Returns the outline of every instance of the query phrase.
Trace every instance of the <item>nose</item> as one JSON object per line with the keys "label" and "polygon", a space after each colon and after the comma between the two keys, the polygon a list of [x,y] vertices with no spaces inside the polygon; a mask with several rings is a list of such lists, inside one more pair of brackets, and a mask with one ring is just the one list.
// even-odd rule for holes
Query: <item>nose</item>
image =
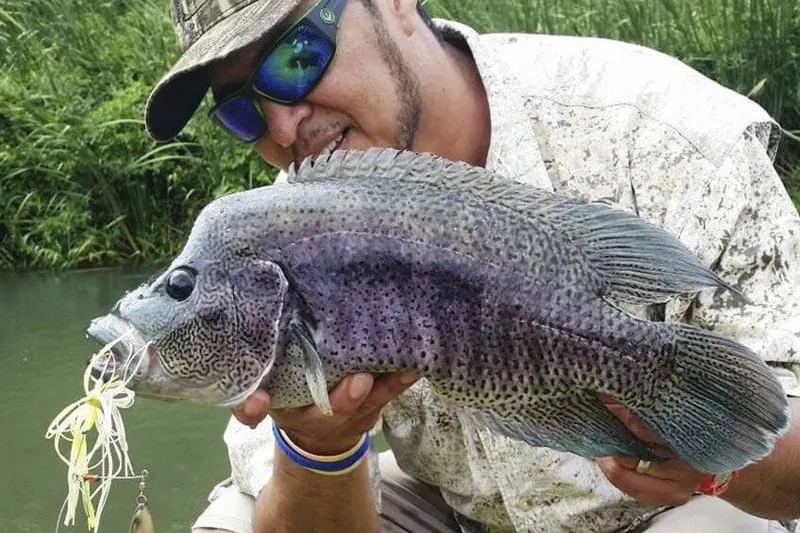
{"label": "nose", "polygon": [[284,148],[289,148],[297,140],[297,133],[300,122],[311,114],[311,106],[303,101],[296,104],[288,105],[265,100],[261,100],[261,105],[268,122],[269,136],[272,141]]}

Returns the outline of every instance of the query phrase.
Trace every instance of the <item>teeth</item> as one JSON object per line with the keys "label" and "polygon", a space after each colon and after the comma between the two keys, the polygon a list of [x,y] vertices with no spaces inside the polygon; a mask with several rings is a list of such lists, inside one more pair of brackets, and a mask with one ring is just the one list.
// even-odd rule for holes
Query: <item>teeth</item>
{"label": "teeth", "polygon": [[343,139],[345,133],[341,133],[337,138],[333,140],[327,145],[323,148],[319,154],[321,156],[326,156],[332,153]]}

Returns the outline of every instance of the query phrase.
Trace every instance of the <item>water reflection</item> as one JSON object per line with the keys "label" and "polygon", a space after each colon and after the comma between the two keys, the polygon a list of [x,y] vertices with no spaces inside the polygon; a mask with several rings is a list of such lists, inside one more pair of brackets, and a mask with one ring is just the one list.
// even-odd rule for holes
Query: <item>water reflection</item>
{"label": "water reflection", "polygon": [[[51,442],[43,439],[47,426],[59,410],[82,395],[81,376],[88,357],[98,348],[84,339],[84,330],[90,319],[106,312],[121,294],[147,279],[155,269],[142,270],[114,270],[52,274],[0,274],[0,475],[0,514],[2,531],[27,532],[51,532],[55,530],[57,513],[66,494],[66,469],[56,456]],[[225,448],[220,438],[229,414],[223,409],[180,404],[170,404],[137,398],[135,406],[123,413],[134,467],[149,469],[148,497],[158,533],[187,533],[194,518],[204,507],[207,494],[213,484],[225,477],[228,470]],[[126,532],[134,508],[137,484],[131,481],[113,485],[100,532]],[[82,524],[74,529],[61,527],[61,531],[87,531]]]}

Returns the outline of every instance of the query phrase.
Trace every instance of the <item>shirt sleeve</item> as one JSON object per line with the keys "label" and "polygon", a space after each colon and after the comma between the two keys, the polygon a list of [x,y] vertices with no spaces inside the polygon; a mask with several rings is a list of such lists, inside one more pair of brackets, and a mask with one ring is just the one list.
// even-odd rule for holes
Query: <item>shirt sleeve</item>
{"label": "shirt sleeve", "polygon": [[275,444],[271,428],[272,421],[270,417],[265,418],[257,427],[251,428],[239,422],[233,415],[229,421],[224,434],[223,439],[227,448],[231,471],[231,479],[241,492],[256,497],[270,479],[274,462]]}
{"label": "shirt sleeve", "polygon": [[728,221],[713,267],[722,278],[740,290],[751,302],[743,302],[728,291],[704,291],[689,304],[678,300],[668,307],[667,314],[672,319],[684,318],[695,324],[732,336],[751,348],[774,368],[788,395],[800,397],[800,301],[796,296],[800,278],[800,217],[774,168],[770,146],[754,129],[749,129],[733,146],[710,179],[713,184],[708,190],[721,191],[708,218],[694,221],[697,226],[713,225],[713,219]]}

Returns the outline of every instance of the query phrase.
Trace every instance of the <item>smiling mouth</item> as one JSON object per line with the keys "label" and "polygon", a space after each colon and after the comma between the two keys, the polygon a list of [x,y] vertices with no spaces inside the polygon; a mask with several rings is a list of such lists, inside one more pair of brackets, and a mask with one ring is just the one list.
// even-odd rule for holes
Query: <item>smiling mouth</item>
{"label": "smiling mouth", "polygon": [[340,148],[346,136],[349,131],[349,128],[345,128],[339,135],[328,143],[320,152],[317,156],[326,156],[331,154],[335,151]]}

